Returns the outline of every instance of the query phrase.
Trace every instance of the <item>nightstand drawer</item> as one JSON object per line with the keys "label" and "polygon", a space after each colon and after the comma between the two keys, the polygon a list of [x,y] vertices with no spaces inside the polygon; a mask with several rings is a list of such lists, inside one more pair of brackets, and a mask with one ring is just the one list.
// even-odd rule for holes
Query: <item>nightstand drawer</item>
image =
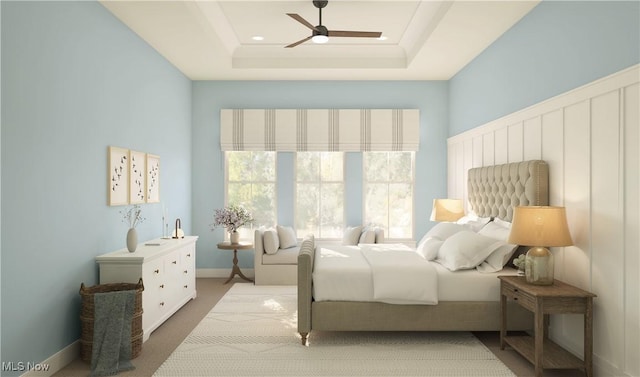
{"label": "nightstand drawer", "polygon": [[501,293],[507,297],[516,301],[522,306],[527,309],[534,311],[536,306],[536,301],[535,297],[523,291],[518,288],[508,284],[502,284],[501,289]]}

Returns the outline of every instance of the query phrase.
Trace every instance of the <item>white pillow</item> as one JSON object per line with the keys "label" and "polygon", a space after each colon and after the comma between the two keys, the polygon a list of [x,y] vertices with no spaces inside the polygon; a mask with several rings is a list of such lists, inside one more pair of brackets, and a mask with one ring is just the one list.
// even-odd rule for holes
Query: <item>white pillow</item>
{"label": "white pillow", "polygon": [[474,268],[485,260],[491,253],[504,244],[503,242],[466,230],[455,234],[443,242],[438,251],[436,261],[451,271]]}
{"label": "white pillow", "polygon": [[374,244],[376,240],[376,234],[374,230],[364,230],[361,234],[358,243],[363,244]]}
{"label": "white pillow", "polygon": [[375,243],[377,244],[384,243],[384,229],[380,228],[375,228]]}
{"label": "white pillow", "polygon": [[444,241],[434,237],[424,236],[418,245],[416,252],[424,257],[425,259],[430,261],[435,259],[440,248]]}
{"label": "white pillow", "polygon": [[468,215],[461,218],[455,223],[463,225],[468,229],[472,231],[477,232],[484,226],[491,221],[491,217],[478,217],[474,215]]}
{"label": "white pillow", "polygon": [[489,273],[501,271],[507,263],[515,251],[518,247],[518,245],[504,243],[490,254],[486,259],[486,260],[476,267],[477,270],[482,273]]}
{"label": "white pillow", "polygon": [[294,231],[292,227],[288,227],[277,225],[277,231],[279,240],[280,248],[284,249],[297,246],[297,239]]}
{"label": "white pillow", "polygon": [[264,249],[267,254],[276,254],[280,246],[279,237],[277,231],[273,229],[263,231],[263,245]]}
{"label": "white pillow", "polygon": [[494,221],[492,221],[485,225],[482,229],[478,231],[478,235],[479,234],[495,239],[507,242],[511,229],[500,225]]}
{"label": "white pillow", "polygon": [[354,227],[347,227],[344,232],[343,236],[343,240],[342,244],[345,245],[357,245],[360,238],[360,236],[362,232],[363,226],[358,226]]}
{"label": "white pillow", "polygon": [[466,230],[464,226],[459,224],[446,222],[440,222],[430,229],[423,238],[426,237],[434,237],[439,239],[444,240],[457,233]]}
{"label": "white pillow", "polygon": [[492,220],[496,223],[496,224],[510,229],[512,225],[512,223],[501,219],[497,217]]}

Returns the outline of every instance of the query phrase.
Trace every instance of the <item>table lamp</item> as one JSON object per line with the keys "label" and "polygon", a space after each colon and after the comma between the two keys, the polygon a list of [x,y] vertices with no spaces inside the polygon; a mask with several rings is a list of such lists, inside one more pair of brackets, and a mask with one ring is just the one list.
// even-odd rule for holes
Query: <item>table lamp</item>
{"label": "table lamp", "polygon": [[569,231],[564,207],[544,206],[521,206],[514,209],[513,218],[510,235],[508,241],[510,243],[527,246],[532,246],[525,255],[525,276],[528,283],[536,285],[552,285],[554,278],[554,268],[553,255],[547,247],[564,246],[569,246],[573,244]]}
{"label": "table lamp", "polygon": [[459,199],[433,199],[433,207],[430,219],[432,221],[445,222],[454,222],[464,216],[463,201]]}

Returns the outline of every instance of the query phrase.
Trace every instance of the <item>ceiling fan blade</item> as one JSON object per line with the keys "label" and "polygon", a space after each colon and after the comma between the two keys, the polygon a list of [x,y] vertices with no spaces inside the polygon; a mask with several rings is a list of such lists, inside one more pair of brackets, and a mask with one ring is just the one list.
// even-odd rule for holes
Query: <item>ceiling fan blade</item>
{"label": "ceiling fan blade", "polygon": [[291,13],[287,13],[287,15],[301,23],[309,28],[309,29],[318,31],[317,30],[316,27],[310,23],[300,16],[301,15]]}
{"label": "ceiling fan blade", "polygon": [[328,30],[328,37],[354,37],[375,38],[379,38],[382,34],[382,32],[377,32],[355,31],[346,31],[332,30]]}
{"label": "ceiling fan blade", "polygon": [[303,39],[289,45],[285,46],[285,48],[292,48],[309,40],[313,37],[311,36],[308,37]]}

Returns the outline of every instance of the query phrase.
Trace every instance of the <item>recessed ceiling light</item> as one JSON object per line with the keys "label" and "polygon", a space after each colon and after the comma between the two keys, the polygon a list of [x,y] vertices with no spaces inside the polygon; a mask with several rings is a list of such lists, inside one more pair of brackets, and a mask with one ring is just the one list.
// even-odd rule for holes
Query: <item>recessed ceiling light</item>
{"label": "recessed ceiling light", "polygon": [[256,41],[260,41],[264,40],[264,37],[262,36],[253,36],[252,39]]}

